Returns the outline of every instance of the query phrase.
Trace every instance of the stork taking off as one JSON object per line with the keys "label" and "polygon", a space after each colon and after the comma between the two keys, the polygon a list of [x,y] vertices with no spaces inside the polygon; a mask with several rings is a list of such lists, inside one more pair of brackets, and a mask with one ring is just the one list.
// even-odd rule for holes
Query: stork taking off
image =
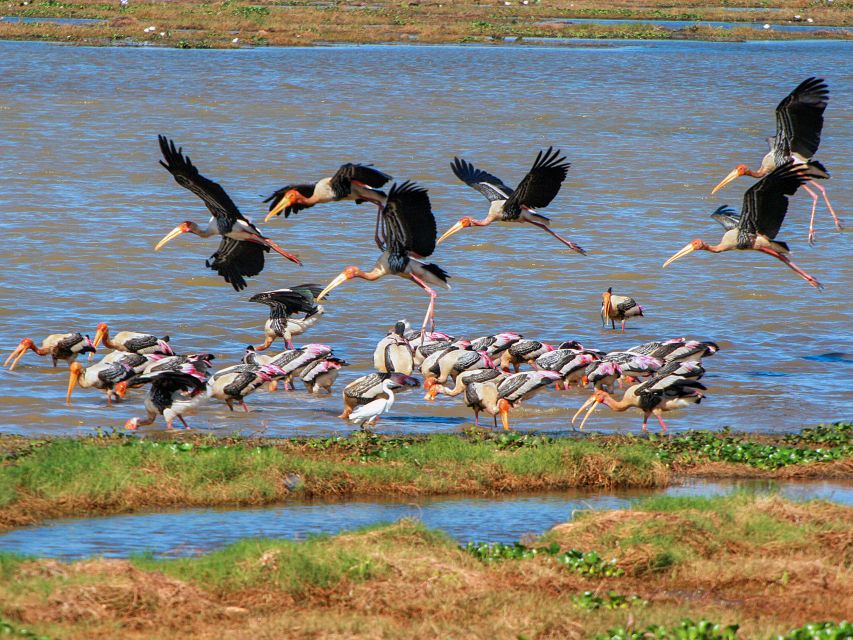
{"label": "stork taking off", "polygon": [[205,382],[203,378],[181,371],[161,371],[153,373],[139,375],[127,381],[128,387],[137,387],[150,383],[151,387],[145,401],[146,418],[135,417],[130,419],[124,425],[127,430],[135,430],[139,427],[152,424],[158,415],[163,415],[168,429],[172,429],[173,422],[176,418],[188,429],[190,428],[183,416],[195,410],[208,399]]}
{"label": "stork taking off", "polygon": [[628,296],[618,295],[612,293],[612,287],[609,287],[607,291],[602,294],[602,305],[600,313],[604,327],[609,319],[611,323],[611,328],[615,330],[615,320],[621,320],[621,330],[624,334],[626,320],[630,317],[642,317],[644,309],[632,298]]}
{"label": "stork taking off", "polygon": [[[270,347],[276,338],[282,338],[287,349],[293,349],[292,336],[300,335],[319,321],[324,311],[322,306],[316,304],[315,298],[322,289],[322,285],[312,284],[304,284],[297,286],[259,293],[252,296],[249,301],[268,305],[270,309],[269,317],[264,326],[265,340],[263,344],[255,346],[255,350],[263,351]],[[291,317],[300,312],[306,315],[301,319]]]}
{"label": "stork taking off", "polygon": [[[823,114],[829,99],[829,89],[823,79],[811,77],[802,82],[785,98],[776,106],[776,136],[768,139],[770,150],[764,157],[757,171],[750,170],[746,165],[740,164],[733,170],[712,190],[712,194],[742,175],[760,178],[791,161],[797,164],[804,164],[814,156],[819,146],[823,124]],[[818,195],[805,183],[803,187],[812,198],[813,202],[810,219],[808,240],[811,245],[814,241],[814,221]],[[824,187],[810,179],[809,184],[821,193],[838,230],[842,230],[843,226],[830,204]]]}
{"label": "stork taking off", "polygon": [[316,299],[321,300],[332,290],[347,280],[354,278],[375,281],[387,275],[395,275],[413,281],[429,295],[430,301],[421,329],[422,337],[428,325],[434,328],[434,310],[436,293],[433,287],[444,287],[449,289],[447,273],[438,265],[421,261],[433,253],[436,243],[436,225],[426,189],[408,181],[401,184],[393,184],[381,213],[386,238],[376,244],[382,252],[372,271],[366,272],[354,266],[346,267],[320,294]]}
{"label": "stork taking off", "polygon": [[580,246],[560,236],[550,229],[550,219],[536,212],[536,208],[546,208],[557,195],[570,167],[559,149],[549,147],[547,151],[540,151],[531,169],[514,191],[495,176],[475,167],[465,160],[455,157],[451,165],[453,172],[461,181],[481,193],[491,203],[486,217],[480,220],[465,216],[438,239],[439,243],[456,233],[471,226],[487,226],[495,222],[529,223],[545,231],[574,251],[583,255],[587,255]]}
{"label": "stork taking off", "polygon": [[204,230],[193,221],[184,221],[157,243],[154,250],[158,250],[166,243],[184,233],[191,233],[204,238],[220,235],[222,239],[217,250],[206,263],[207,267],[215,271],[239,292],[247,286],[245,278],[259,274],[264,266],[264,254],[272,249],[295,264],[302,264],[296,256],[284,250],[268,238],[264,237],[258,228],[242,215],[232,200],[221,186],[201,175],[188,156],[183,156],[181,148],[176,148],[174,142],[161,135],[158,139],[165,161],[159,161],[173,176],[178,184],[187,189],[203,200],[212,215]]}
{"label": "stork taking off", "polygon": [[263,202],[269,203],[269,212],[265,219],[265,223],[284,212],[286,218],[302,210],[318,204],[338,201],[346,199],[355,201],[357,205],[366,201],[375,204],[381,209],[385,205],[386,194],[379,189],[393,178],[370,165],[347,163],[342,165],[333,176],[322,179],[315,183],[292,184],[281,188]]}
{"label": "stork taking off", "polygon": [[79,333],[67,333],[65,334],[51,334],[42,341],[41,347],[36,347],[35,343],[30,338],[24,338],[4,362],[4,366],[10,365],[8,369],[13,370],[18,362],[29,349],[40,356],[50,355],[54,368],[59,360],[74,362],[79,354],[84,353],[95,354],[96,347],[90,338]]}
{"label": "stork taking off", "polygon": [[731,250],[756,250],[776,258],[820,291],[824,287],[813,277],[795,265],[787,256],[789,249],[787,243],[774,240],[783,223],[788,207],[788,196],[794,194],[799,186],[813,179],[824,179],[828,177],[820,164],[814,161],[810,161],[805,164],[788,163],[774,170],[747,190],[744,196],[741,215],[737,216],[733,209],[725,207],[718,208],[712,216],[726,230],[719,244],[709,245],[700,239],[695,239],[665,262],[663,267],[696,250],[702,250],[718,253]]}

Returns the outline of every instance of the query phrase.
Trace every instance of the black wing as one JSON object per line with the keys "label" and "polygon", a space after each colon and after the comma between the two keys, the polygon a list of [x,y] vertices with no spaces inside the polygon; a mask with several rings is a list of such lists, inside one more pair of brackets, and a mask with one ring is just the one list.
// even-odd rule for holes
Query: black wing
{"label": "black wing", "polygon": [[566,177],[570,163],[566,162],[559,149],[554,150],[550,146],[548,150],[539,152],[532,168],[522,180],[505,205],[505,210],[511,212],[519,211],[523,205],[532,208],[545,207],[556,197],[562,184]]}
{"label": "black wing", "polygon": [[375,168],[370,165],[363,165],[350,163],[346,163],[340,167],[336,173],[332,176],[331,182],[331,186],[337,198],[344,198],[350,195],[352,182],[355,181],[365,184],[369,187],[378,189],[393,178],[389,175],[384,173]]}
{"label": "black wing", "polygon": [[196,167],[192,163],[189,157],[182,154],[182,148],[176,148],[174,141],[168,140],[165,136],[159,135],[158,139],[165,162],[161,160],[160,164],[172,174],[178,184],[189,190],[203,200],[208,209],[216,219],[219,230],[223,235],[229,231],[236,220],[246,220],[237,207],[225,191],[219,184],[201,176]]}
{"label": "black wing", "polygon": [[744,195],[742,212],[738,225],[738,247],[751,247],[752,237],[760,233],[771,239],[775,238],[783,223],[788,207],[788,196],[793,195],[802,184],[816,178],[824,179],[829,177],[820,163],[813,160],[804,165],[789,162],[779,167],[750,187]]}
{"label": "black wing", "polygon": [[[262,202],[269,203],[268,211],[272,211],[278,204],[288,191],[292,190],[296,190],[306,198],[310,198],[314,194],[315,184],[289,184],[277,190]],[[294,203],[283,210],[286,218],[293,213],[294,214],[313,205],[307,205],[298,203]]]}
{"label": "black wing", "polygon": [[401,272],[407,262],[410,253],[420,257],[426,257],[432,254],[435,248],[437,231],[435,219],[432,212],[427,190],[409,181],[392,185],[386,204],[382,210],[382,216],[386,231],[386,246],[379,248],[390,253],[391,267]]}
{"label": "black wing", "polygon": [[736,211],[727,205],[723,205],[713,212],[710,217],[717,221],[726,231],[737,228],[740,218]]}
{"label": "black wing", "polygon": [[205,382],[192,375],[180,371],[168,370],[161,371],[138,375],[128,380],[128,387],[137,387],[152,383],[152,388],[164,393],[173,393],[177,391],[193,391],[205,388]]}
{"label": "black wing", "polygon": [[294,287],[259,293],[252,296],[249,301],[271,305],[278,305],[283,306],[287,315],[295,314],[300,312],[309,313],[315,309],[314,299],[322,291],[323,285],[307,284]]}
{"label": "black wing", "polygon": [[260,273],[264,267],[264,253],[269,251],[269,247],[246,241],[239,241],[227,237],[223,237],[218,249],[206,262],[206,266],[215,271],[238,291],[246,288],[247,284],[244,278],[254,276]]}
{"label": "black wing", "polygon": [[819,147],[823,121],[823,113],[828,103],[829,93],[827,84],[820,78],[810,77],[797,86],[789,95],[780,102],[776,109],[777,130],[774,145],[787,156],[791,153],[796,153],[807,159],[812,157]]}
{"label": "black wing", "polygon": [[457,157],[454,157],[451,167],[455,175],[464,183],[481,193],[490,202],[505,200],[509,198],[513,191],[512,189],[495,176],[483,170],[475,168],[471,163]]}

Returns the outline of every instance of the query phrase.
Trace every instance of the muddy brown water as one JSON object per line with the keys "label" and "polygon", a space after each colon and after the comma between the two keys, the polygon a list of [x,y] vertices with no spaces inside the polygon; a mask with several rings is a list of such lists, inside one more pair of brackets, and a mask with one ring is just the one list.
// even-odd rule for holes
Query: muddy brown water
{"label": "muddy brown water", "polygon": [[[372,266],[374,210],[345,203],[318,207],[262,226],[267,234],[305,260],[302,269],[274,255],[245,292],[237,293],[203,266],[218,241],[182,237],[155,254],[152,245],[183,219],[207,220],[205,208],[158,165],[157,133],[175,137],[207,176],[222,183],[246,215],[263,220],[262,197],[288,181],[317,180],[345,161],[372,162],[401,180],[413,179],[429,187],[440,233],[463,215],[484,215],[486,200],[454,179],[448,164],[458,154],[514,184],[524,175],[539,148],[559,145],[573,163],[567,182],[547,212],[556,230],[587,248],[589,257],[578,257],[535,228],[494,227],[460,232],[432,257],[452,274],[453,290],[439,294],[437,328],[470,338],[506,329],[553,342],[572,339],[607,350],[675,336],[715,340],[723,350],[707,361],[709,397],[701,406],[668,415],[671,429],[724,427],[767,431],[790,430],[816,422],[848,417],[853,395],[850,233],[836,233],[823,206],[817,211],[818,245],[805,243],[811,199],[797,194],[780,237],[792,244],[794,260],[827,286],[820,294],[770,257],[755,254],[693,255],[662,270],[663,261],[697,235],[716,243],[722,231],[708,216],[721,203],[740,207],[745,178],[712,197],[709,190],[739,161],[757,165],[774,130],[773,107],[788,91],[809,74],[826,76],[832,92],[819,157],[834,175],[827,187],[838,212],[853,228],[853,84],[853,48],[844,42],[682,43],[597,43],[566,48],[376,46],[219,51],[93,48],[0,42],[0,226],[5,240],[0,248],[0,346],[10,352],[22,337],[77,330],[94,334],[96,323],[169,335],[178,352],[213,351],[222,365],[236,361],[247,343],[260,341],[267,308],[245,301],[254,292],[306,282],[326,283],[346,265]],[[67,373],[28,353],[15,372],[0,371],[0,430],[19,433],[86,433],[97,427],[118,427],[142,410],[141,394],[109,409],[100,393],[77,389],[72,409],[64,404]],[[377,284],[350,281],[332,294],[326,317],[306,338],[331,345],[352,364],[341,376],[342,384],[369,370],[373,345],[399,317],[420,322],[427,299],[415,286],[396,277]],[[254,394],[249,415],[212,405],[189,422],[201,429],[305,436],[348,430],[335,416],[340,411],[339,385],[331,398],[296,393]],[[458,429],[469,422],[467,409],[446,399],[428,405],[414,392],[402,397],[381,430],[420,433]],[[515,427],[562,431],[585,396],[575,392],[542,394],[512,415]],[[647,313],[624,334],[602,330],[598,314],[601,292],[607,288],[636,297]],[[589,424],[594,429],[638,430],[641,416],[600,410]]]}

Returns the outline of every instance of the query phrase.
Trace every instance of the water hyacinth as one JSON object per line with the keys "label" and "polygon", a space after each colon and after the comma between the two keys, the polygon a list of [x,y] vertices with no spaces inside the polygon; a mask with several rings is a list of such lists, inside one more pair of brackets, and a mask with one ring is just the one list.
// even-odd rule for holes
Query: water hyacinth
{"label": "water hyacinth", "polygon": [[596,551],[585,552],[573,549],[561,553],[559,545],[555,543],[542,547],[531,547],[518,543],[511,544],[471,542],[461,548],[484,562],[494,562],[506,560],[515,560],[528,559],[540,556],[549,557],[571,571],[582,575],[606,577],[617,577],[623,575],[624,571],[616,565],[615,560],[603,560]]}

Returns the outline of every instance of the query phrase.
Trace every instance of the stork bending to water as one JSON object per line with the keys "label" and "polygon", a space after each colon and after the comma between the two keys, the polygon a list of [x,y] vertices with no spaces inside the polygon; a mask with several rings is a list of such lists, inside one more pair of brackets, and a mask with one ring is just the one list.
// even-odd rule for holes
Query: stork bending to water
{"label": "stork bending to water", "polygon": [[24,338],[4,362],[4,366],[10,365],[10,371],[14,369],[18,362],[29,349],[40,356],[51,356],[52,363],[55,368],[58,361],[62,360],[71,363],[82,353],[95,354],[96,346],[89,337],[79,333],[49,334],[42,342],[40,347],[36,347],[35,343],[30,338]]}

